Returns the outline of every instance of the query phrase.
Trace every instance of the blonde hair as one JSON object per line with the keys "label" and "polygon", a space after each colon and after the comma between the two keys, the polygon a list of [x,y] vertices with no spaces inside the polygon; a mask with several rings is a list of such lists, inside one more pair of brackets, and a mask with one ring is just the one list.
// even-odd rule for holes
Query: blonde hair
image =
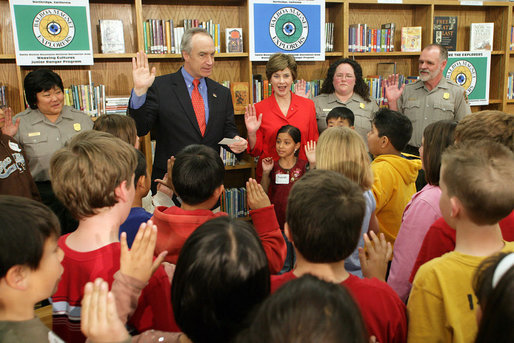
{"label": "blonde hair", "polygon": [[373,176],[370,164],[370,159],[364,142],[360,135],[354,130],[344,127],[333,127],[325,130],[319,138],[316,150],[316,168],[335,171],[340,173],[358,184],[364,190],[370,189],[373,183]]}
{"label": "blonde hair", "polygon": [[93,130],[89,130],[74,136],[70,141],[67,146],[57,151],[52,157],[50,163],[50,171],[52,187],[56,196],[70,211],[73,216],[78,220],[96,215],[101,208],[114,206],[118,201],[115,190],[123,181],[127,181],[127,188],[133,187],[132,180],[137,164],[137,155],[134,147],[109,133]]}

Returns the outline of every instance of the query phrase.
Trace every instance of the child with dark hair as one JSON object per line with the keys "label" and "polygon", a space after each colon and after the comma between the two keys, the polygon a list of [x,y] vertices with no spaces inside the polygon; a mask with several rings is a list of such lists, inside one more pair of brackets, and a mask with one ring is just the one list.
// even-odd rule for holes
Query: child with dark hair
{"label": "child with dark hair", "polygon": [[[62,342],[56,334],[48,329],[35,314],[34,308],[35,304],[49,297],[56,291],[59,280],[63,272],[62,262],[64,254],[58,245],[58,239],[60,235],[60,226],[56,215],[47,207],[39,202],[22,197],[6,195],[0,195],[0,221],[2,225],[0,232],[0,341],[4,343]],[[128,335],[122,326],[117,332],[113,327],[106,330],[99,327],[85,324],[89,329],[94,327],[95,335],[89,335],[91,342],[105,342],[107,338],[114,338],[108,341],[129,343]]]}
{"label": "child with dark hair", "polygon": [[346,288],[334,283],[323,281],[314,276],[307,274],[287,283],[266,299],[259,308],[249,329],[240,333],[236,342],[254,343],[261,342],[273,343],[294,342],[313,343],[317,342],[332,343],[367,343],[367,333],[361,313],[356,303]]}
{"label": "child with dark hair", "polygon": [[484,260],[480,265],[475,273],[473,281],[473,289],[478,301],[481,311],[475,343],[500,342],[510,342],[514,337],[514,305],[514,253],[499,253]]}
{"label": "child with dark hair", "polygon": [[498,222],[514,210],[514,154],[503,145],[488,141],[469,141],[449,147],[443,154],[440,181],[441,195],[439,205],[446,222],[456,230],[456,243],[455,250],[422,265],[415,276],[407,307],[409,315],[408,341],[417,342],[471,342],[477,331],[476,315],[477,301],[473,296],[472,283],[473,274],[484,258],[498,252],[514,252],[514,243],[503,241]]}
{"label": "child with dark hair", "polygon": [[369,152],[375,157],[371,165],[374,177],[372,189],[376,202],[376,214],[379,224],[380,232],[384,233],[387,240],[393,245],[400,228],[403,212],[407,204],[416,192],[415,182],[421,167],[421,161],[415,156],[401,153],[411,138],[413,128],[410,120],[404,114],[384,108],[375,113],[372,122],[372,128],[367,137]]}
{"label": "child with dark hair", "polygon": [[148,175],[147,170],[146,160],[141,151],[137,150],[137,163],[134,180],[135,194],[130,212],[124,223],[120,226],[119,233],[120,237],[123,232],[126,232],[128,245],[130,248],[141,224],[147,222],[152,217],[152,213],[147,212],[142,206],[142,200],[148,193],[150,189],[150,183],[151,181]]}
{"label": "child with dark hair", "polygon": [[[306,171],[307,165],[307,161],[298,158],[301,142],[301,133],[299,129],[291,125],[285,125],[280,128],[277,133],[275,148],[279,157],[278,161],[274,161],[272,157],[262,158],[262,166],[263,172],[261,182],[262,187],[269,195],[272,204],[274,204],[276,214],[281,230],[284,229],[286,206],[289,193],[292,186]],[[291,270],[294,264],[294,252],[291,245],[284,236],[288,250],[286,260],[282,272]]]}
{"label": "child with dark hair", "polygon": [[333,108],[326,116],[326,121],[327,127],[335,127],[333,126],[348,127],[352,129],[355,129],[354,123],[355,119],[354,114],[350,109],[346,107],[341,106]]}
{"label": "child with dark hair", "polygon": [[[157,207],[152,219],[159,229],[156,253],[168,251],[167,261],[175,264],[181,249],[189,235],[196,230],[198,226],[211,219],[222,216],[228,216],[223,212],[214,213],[210,210],[215,206],[224,190],[223,184],[225,169],[219,154],[212,148],[202,145],[189,145],[178,153],[172,167],[172,182],[176,193],[183,200],[180,207],[175,206],[167,208],[163,206]],[[282,268],[286,252],[285,244],[280,232],[274,209],[265,193],[260,186],[259,197],[264,198],[258,205],[252,204],[250,190],[248,190],[248,203],[252,209],[250,213],[252,220],[261,239],[269,261],[269,268],[272,273],[278,272]],[[246,185],[252,189],[256,187],[254,179]]]}
{"label": "child with dark hair", "polygon": [[[360,278],[349,273],[345,268],[345,259],[350,256],[357,246],[366,209],[362,188],[338,172],[316,169],[306,174],[292,188],[288,202],[285,229],[285,233],[294,246],[297,257],[296,267],[293,271],[280,275],[272,276],[271,282],[272,292],[288,281],[300,277],[305,274],[312,274],[324,280],[346,286],[360,308],[369,334],[375,336],[379,342],[406,342],[407,323],[405,307],[397,295],[386,283],[375,278]],[[384,278],[387,267],[387,261],[391,253],[382,234],[380,241],[372,231],[370,234],[374,241],[374,249],[366,233],[365,240],[368,253],[376,253],[378,263],[374,264],[365,257],[364,250],[360,249],[361,265],[364,276],[379,275]],[[372,268],[378,273],[371,272]]]}
{"label": "child with dark hair", "polygon": [[458,122],[451,120],[442,120],[429,124],[423,132],[422,145],[419,150],[425,177],[428,184],[415,194],[407,205],[403,214],[401,226],[395,242],[395,250],[390,272],[387,282],[398,294],[402,300],[406,303],[411,287],[409,280],[410,274],[424,237],[432,224],[442,215],[439,206],[441,191],[439,185],[441,160],[444,150],[454,142],[454,132]]}
{"label": "child with dark hair", "polygon": [[197,228],[186,241],[181,251],[174,274],[171,289],[174,314],[178,325],[193,343],[209,342],[230,342],[241,330],[249,325],[249,313],[268,296],[270,289],[270,276],[266,255],[255,231],[249,223],[224,216],[208,221]]}

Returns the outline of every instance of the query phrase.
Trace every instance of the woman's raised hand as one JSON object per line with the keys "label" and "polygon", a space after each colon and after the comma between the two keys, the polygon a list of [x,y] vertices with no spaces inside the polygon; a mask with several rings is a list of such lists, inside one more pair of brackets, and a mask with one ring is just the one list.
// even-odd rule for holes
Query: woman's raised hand
{"label": "woman's raised hand", "polygon": [[257,118],[256,108],[255,110],[255,105],[251,104],[253,105],[247,105],[246,109],[245,110],[245,124],[249,135],[254,134],[255,134],[260,127],[262,122],[262,112]]}

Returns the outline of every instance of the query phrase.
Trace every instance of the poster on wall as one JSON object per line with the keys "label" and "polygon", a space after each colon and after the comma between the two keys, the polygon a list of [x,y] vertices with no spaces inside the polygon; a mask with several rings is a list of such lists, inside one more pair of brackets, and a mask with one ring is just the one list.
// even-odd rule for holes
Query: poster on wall
{"label": "poster on wall", "polygon": [[443,73],[447,79],[450,79],[465,88],[468,96],[470,105],[472,106],[489,104],[490,67],[491,51],[458,51],[456,52],[448,52],[448,61]]}
{"label": "poster on wall", "polygon": [[17,65],[28,66],[44,65],[48,66],[71,65],[93,65],[92,43],[90,25],[89,0],[81,0],[66,1],[61,0],[10,0],[10,6],[16,53]]}
{"label": "poster on wall", "polygon": [[250,54],[250,61],[267,61],[272,54],[280,52],[294,55],[297,61],[321,61],[325,59],[325,0],[249,0]]}

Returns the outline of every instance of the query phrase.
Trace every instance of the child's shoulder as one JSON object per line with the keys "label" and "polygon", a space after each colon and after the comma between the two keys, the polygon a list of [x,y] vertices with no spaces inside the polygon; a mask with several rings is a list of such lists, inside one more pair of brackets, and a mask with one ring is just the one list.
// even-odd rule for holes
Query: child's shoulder
{"label": "child's shoulder", "polygon": [[113,258],[119,258],[121,251],[121,247],[119,242],[114,242],[97,249],[90,251],[78,251],[71,248],[66,244],[66,240],[70,234],[67,234],[60,237],[58,241],[59,247],[63,250],[65,258],[64,257],[63,263],[69,264],[72,263],[85,263],[97,260],[106,256],[113,256]]}

